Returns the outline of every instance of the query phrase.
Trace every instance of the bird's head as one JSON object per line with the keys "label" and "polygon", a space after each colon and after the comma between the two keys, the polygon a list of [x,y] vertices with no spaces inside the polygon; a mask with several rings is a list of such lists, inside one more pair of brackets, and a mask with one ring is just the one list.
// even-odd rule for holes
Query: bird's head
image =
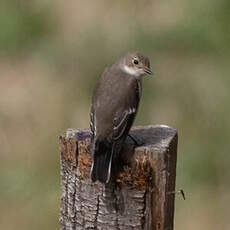
{"label": "bird's head", "polygon": [[143,54],[139,52],[129,52],[122,57],[121,62],[121,66],[124,72],[125,71],[127,73],[136,77],[140,77],[146,74],[152,74],[152,72],[150,68],[150,62],[148,57]]}

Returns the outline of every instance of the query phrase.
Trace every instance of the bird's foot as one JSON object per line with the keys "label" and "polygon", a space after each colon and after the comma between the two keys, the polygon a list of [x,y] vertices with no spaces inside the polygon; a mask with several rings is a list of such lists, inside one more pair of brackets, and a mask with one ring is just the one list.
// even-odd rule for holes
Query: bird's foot
{"label": "bird's foot", "polygon": [[134,143],[136,147],[138,147],[144,144],[144,142],[142,141],[137,140],[130,134],[126,135],[131,139],[132,139],[132,140]]}

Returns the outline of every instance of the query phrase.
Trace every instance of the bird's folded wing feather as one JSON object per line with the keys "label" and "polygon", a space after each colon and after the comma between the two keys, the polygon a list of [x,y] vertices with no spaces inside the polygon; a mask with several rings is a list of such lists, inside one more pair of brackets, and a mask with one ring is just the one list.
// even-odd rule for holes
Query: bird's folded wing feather
{"label": "bird's folded wing feather", "polygon": [[129,109],[125,111],[123,115],[120,119],[116,118],[114,120],[113,135],[113,139],[116,140],[120,139],[122,136],[128,132],[132,124],[135,117],[136,112],[136,108],[129,108]]}
{"label": "bird's folded wing feather", "polygon": [[90,129],[93,136],[93,138],[96,134],[96,133],[95,118],[93,106],[91,106],[90,117]]}

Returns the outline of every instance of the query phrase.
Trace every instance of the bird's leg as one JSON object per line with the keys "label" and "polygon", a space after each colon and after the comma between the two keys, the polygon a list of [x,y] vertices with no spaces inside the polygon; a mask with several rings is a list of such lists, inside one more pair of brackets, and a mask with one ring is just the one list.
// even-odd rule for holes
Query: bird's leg
{"label": "bird's leg", "polygon": [[139,143],[131,134],[126,135],[131,138],[135,145],[138,147],[142,145],[143,145],[144,142]]}

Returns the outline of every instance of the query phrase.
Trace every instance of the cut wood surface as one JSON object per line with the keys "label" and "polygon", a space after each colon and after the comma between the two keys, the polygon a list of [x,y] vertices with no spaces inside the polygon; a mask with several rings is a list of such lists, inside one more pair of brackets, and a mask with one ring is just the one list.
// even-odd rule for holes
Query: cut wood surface
{"label": "cut wood surface", "polygon": [[173,230],[174,204],[174,198],[176,171],[177,147],[177,134],[176,130],[164,125],[152,126],[134,127],[130,133],[141,145],[135,148],[132,140],[128,137],[121,154],[121,159],[116,167],[116,171],[112,176],[111,183],[104,185],[99,182],[91,183],[90,174],[91,159],[89,150],[90,146],[90,134],[89,130],[81,129],[71,129],[67,130],[66,137],[60,137],[61,165],[61,194],[60,213],[59,222],[62,230],[79,230],[83,229],[114,230],[129,230],[133,229],[156,230]]}

